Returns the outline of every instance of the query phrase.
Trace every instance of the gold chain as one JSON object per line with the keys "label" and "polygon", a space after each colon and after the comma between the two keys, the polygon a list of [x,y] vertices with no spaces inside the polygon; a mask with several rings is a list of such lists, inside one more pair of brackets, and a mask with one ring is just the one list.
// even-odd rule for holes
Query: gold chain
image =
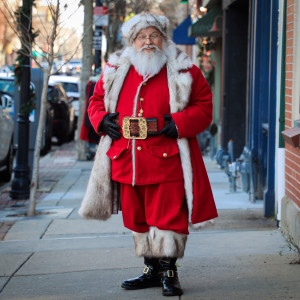
{"label": "gold chain", "polygon": [[142,101],[144,101],[144,98],[140,98],[139,101],[140,99],[140,109],[138,115],[140,117],[142,117],[144,110],[143,112],[142,105]]}

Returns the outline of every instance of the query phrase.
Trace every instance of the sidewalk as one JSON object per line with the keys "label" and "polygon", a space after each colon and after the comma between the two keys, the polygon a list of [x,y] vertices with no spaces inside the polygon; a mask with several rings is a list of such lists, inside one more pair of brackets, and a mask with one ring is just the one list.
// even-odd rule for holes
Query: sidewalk
{"label": "sidewalk", "polygon": [[[107,222],[80,219],[77,212],[87,184],[92,165],[91,161],[76,161],[75,156],[74,144],[68,144],[45,156],[41,162],[41,178],[37,208],[40,214],[30,219],[21,215],[27,210],[21,205],[26,205],[26,201],[20,201],[11,208],[11,201],[0,195],[0,223],[5,224],[12,224],[0,245],[0,299],[131,299],[167,299],[161,295],[161,288],[155,288],[133,291],[125,291],[119,286],[123,280],[140,274],[143,267],[143,260],[135,256],[133,239],[130,231],[123,227],[121,214],[112,216]],[[212,186],[219,214],[214,226],[190,233],[184,258],[178,261],[179,274],[184,293],[181,299],[209,299],[213,300],[224,299],[299,299],[300,295],[299,279],[300,275],[299,265],[289,264],[296,256],[289,248],[274,220],[263,219],[263,202],[252,203],[248,202],[248,195],[242,192],[230,193],[227,176],[218,167],[215,163],[205,157],[205,161]]]}

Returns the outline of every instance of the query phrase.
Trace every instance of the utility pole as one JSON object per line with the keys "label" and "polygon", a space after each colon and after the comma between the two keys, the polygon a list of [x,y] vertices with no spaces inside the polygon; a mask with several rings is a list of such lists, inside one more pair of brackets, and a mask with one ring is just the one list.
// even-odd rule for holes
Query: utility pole
{"label": "utility pole", "polygon": [[16,159],[16,165],[14,169],[14,177],[12,181],[10,195],[12,199],[28,199],[30,194],[30,168],[28,163],[29,133],[29,115],[21,109],[26,105],[30,97],[30,83],[31,79],[30,54],[31,43],[32,17],[32,0],[23,0],[22,8],[20,8],[19,21],[19,25],[21,29],[21,34],[22,38],[21,40],[22,48],[20,54],[22,57],[21,61],[20,97],[19,110],[17,122],[18,124],[18,145]]}
{"label": "utility pole", "polygon": [[[101,73],[102,69],[102,37],[103,33],[102,26],[96,25],[95,26],[94,37],[94,41],[93,46],[95,51],[94,60],[95,67],[94,72],[95,74],[93,75],[97,75]],[[96,7],[102,7],[103,5],[102,0],[96,0]]]}

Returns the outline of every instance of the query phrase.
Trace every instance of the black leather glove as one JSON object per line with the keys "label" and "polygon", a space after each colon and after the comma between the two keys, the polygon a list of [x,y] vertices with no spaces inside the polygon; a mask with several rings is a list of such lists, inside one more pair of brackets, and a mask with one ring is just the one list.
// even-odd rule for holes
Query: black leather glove
{"label": "black leather glove", "polygon": [[108,114],[105,116],[100,124],[99,129],[99,131],[105,133],[114,140],[117,140],[121,138],[121,134],[119,130],[120,128],[120,126],[114,122],[114,118],[116,118],[119,114],[117,111],[116,113],[112,113]]}
{"label": "black leather glove", "polygon": [[178,138],[178,133],[177,128],[174,121],[170,115],[168,115],[164,118],[170,119],[170,123],[163,128],[159,133],[159,135],[164,134],[165,134],[166,137],[174,138],[174,139]]}

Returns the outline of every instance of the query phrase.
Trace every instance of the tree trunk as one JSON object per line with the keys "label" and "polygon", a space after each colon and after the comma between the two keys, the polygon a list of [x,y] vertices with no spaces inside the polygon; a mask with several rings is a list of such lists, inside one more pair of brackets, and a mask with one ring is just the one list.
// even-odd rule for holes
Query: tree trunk
{"label": "tree trunk", "polygon": [[36,214],[36,196],[38,184],[39,176],[39,170],[40,154],[42,139],[46,116],[47,95],[48,87],[49,75],[51,69],[49,66],[49,72],[44,73],[43,85],[41,101],[40,112],[38,127],[36,138],[33,162],[32,179],[30,189],[30,194],[29,207],[27,215],[32,216]]}
{"label": "tree trunk", "polygon": [[86,153],[87,149],[85,141],[84,141],[79,138],[83,120],[83,117],[85,113],[86,87],[89,79],[92,74],[93,55],[92,51],[93,45],[93,1],[89,0],[84,0],[84,27],[82,43],[83,54],[82,57],[82,66],[80,79],[81,85],[80,97],[79,106],[79,114],[77,126],[76,142],[77,158],[79,160],[87,160]]}

